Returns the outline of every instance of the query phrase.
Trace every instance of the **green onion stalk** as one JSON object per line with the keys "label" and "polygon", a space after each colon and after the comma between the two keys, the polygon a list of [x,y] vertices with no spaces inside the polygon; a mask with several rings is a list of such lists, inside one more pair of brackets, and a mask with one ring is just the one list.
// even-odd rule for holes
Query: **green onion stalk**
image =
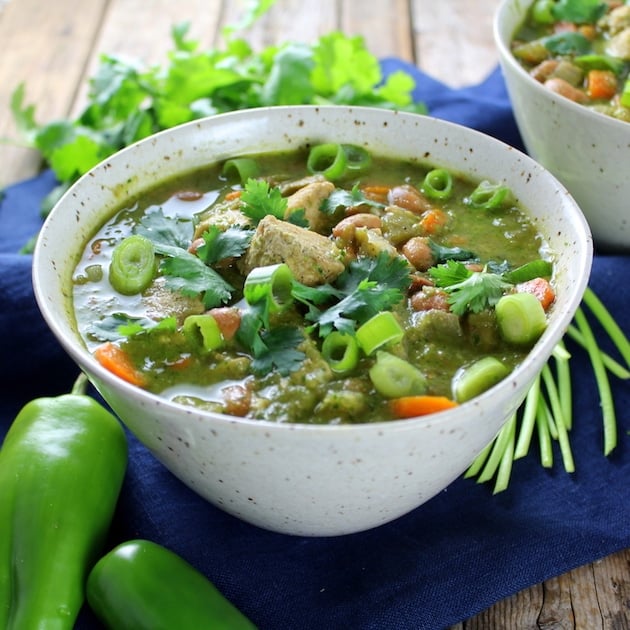
{"label": "green onion stalk", "polygon": [[[509,484],[513,462],[529,454],[535,434],[538,442],[538,455],[543,468],[552,468],[554,461],[554,443],[557,445],[564,470],[568,473],[575,473],[576,467],[570,441],[573,419],[570,354],[563,339],[556,346],[548,362],[534,380],[519,410],[509,418],[496,437],[479,454],[465,473],[464,478],[475,478],[479,484],[494,481],[494,494],[505,490]],[[581,306],[577,309],[574,320],[567,330],[566,336],[587,352],[597,386],[602,417],[603,454],[608,457],[616,448],[618,439],[617,420],[610,378],[630,380],[630,341],[605,306],[591,288],[586,288]],[[616,358],[603,351],[598,343],[586,313],[587,309],[607,335],[620,356]]]}

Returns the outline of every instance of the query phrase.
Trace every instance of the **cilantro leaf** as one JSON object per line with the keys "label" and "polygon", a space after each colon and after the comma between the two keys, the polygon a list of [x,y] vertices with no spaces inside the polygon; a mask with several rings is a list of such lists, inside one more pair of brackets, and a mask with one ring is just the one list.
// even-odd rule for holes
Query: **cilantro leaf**
{"label": "cilantro leaf", "polygon": [[190,220],[165,216],[162,209],[158,208],[157,210],[148,214],[144,215],[140,222],[134,229],[134,233],[144,236],[153,242],[156,252],[167,255],[177,255],[180,250],[186,250],[190,244],[192,229]]}
{"label": "cilantro leaf", "polygon": [[236,227],[230,227],[223,231],[213,225],[203,234],[204,244],[197,249],[197,254],[206,264],[210,265],[227,258],[234,257],[240,257],[246,250],[252,238],[253,231]]}
{"label": "cilantro leaf", "polygon": [[[389,310],[403,299],[404,294],[410,283],[409,268],[406,262],[400,258],[391,256],[383,252],[376,258],[363,257],[351,262],[347,268],[335,282],[332,288],[328,286],[314,288],[309,292],[302,290],[293,295],[308,306],[307,320],[313,322],[319,329],[320,336],[324,337],[334,329],[352,333],[361,324],[380,311]],[[326,307],[324,299],[318,299],[317,294],[320,290],[326,298],[334,297],[338,300]]]}
{"label": "cilantro leaf", "polygon": [[358,184],[355,184],[351,191],[337,188],[323,201],[320,210],[326,214],[333,215],[340,207],[351,207],[361,205],[365,205],[373,207],[381,208],[385,207],[384,204],[372,200],[365,196],[359,188]]}
{"label": "cilantro leaf", "polygon": [[343,92],[350,86],[355,94],[364,94],[372,92],[373,88],[381,82],[382,75],[378,59],[366,49],[364,39],[360,36],[348,37],[339,32],[332,32],[321,37],[314,47],[313,59],[316,64],[311,74],[311,79],[316,91],[325,96],[332,97]]}
{"label": "cilantro leaf", "polygon": [[543,38],[543,45],[552,53],[563,55],[568,55],[572,54],[583,55],[587,53],[591,50],[591,43],[585,36],[577,32],[568,32],[564,33],[560,33]]}
{"label": "cilantro leaf", "polygon": [[259,350],[252,364],[252,371],[256,374],[263,375],[275,368],[281,375],[285,376],[299,368],[307,356],[297,348],[304,339],[302,332],[298,328],[286,326],[280,326],[275,328],[263,330],[260,334],[260,340],[264,346],[264,350]]}
{"label": "cilantro leaf", "polygon": [[206,308],[212,308],[228,302],[234,289],[218,273],[208,266],[198,257],[184,250],[180,250],[178,255],[165,258],[160,262],[160,272],[166,277],[166,285],[169,289],[181,292],[184,295],[192,297],[202,294],[203,303]]}
{"label": "cilantro leaf", "polygon": [[268,77],[261,90],[261,104],[268,106],[277,105],[289,105],[304,104],[312,102],[314,91],[310,78],[310,73],[314,66],[313,56],[310,47],[303,44],[289,43],[279,49],[274,58]]}
{"label": "cilantro leaf", "polygon": [[607,4],[598,0],[557,0],[553,5],[551,9],[553,15],[556,20],[571,22],[579,24],[591,24],[596,22],[599,18],[603,16],[607,9]]}
{"label": "cilantro leaf", "polygon": [[285,326],[280,326],[273,328],[264,328],[265,317],[264,308],[260,303],[249,306],[241,315],[241,323],[236,335],[237,341],[253,355],[252,370],[256,375],[263,375],[275,368],[282,375],[286,375],[298,368],[305,358],[305,354],[296,348],[305,340],[303,334],[297,327]]}
{"label": "cilantro leaf", "polygon": [[449,295],[449,303],[454,314],[461,316],[468,312],[477,313],[496,304],[506,290],[513,286],[500,275],[486,271],[476,272],[470,271],[461,262],[450,260],[445,264],[430,268],[429,273],[435,281],[437,286],[444,289]]}
{"label": "cilantro leaf", "polygon": [[256,222],[258,222],[267,215],[270,214],[279,219],[283,219],[288,204],[287,199],[283,197],[279,188],[270,186],[267,181],[249,178],[241,195],[242,206],[241,209],[244,214]]}

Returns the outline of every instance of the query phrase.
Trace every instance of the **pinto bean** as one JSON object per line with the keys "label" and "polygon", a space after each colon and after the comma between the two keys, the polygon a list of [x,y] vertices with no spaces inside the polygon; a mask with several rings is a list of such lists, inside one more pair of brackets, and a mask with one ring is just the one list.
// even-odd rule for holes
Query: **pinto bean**
{"label": "pinto bean", "polygon": [[554,77],[545,81],[544,84],[546,88],[577,103],[585,104],[589,100],[585,93],[573,86],[567,81],[558,77]]}
{"label": "pinto bean", "polygon": [[534,67],[530,72],[530,76],[541,83],[543,83],[551,77],[555,71],[557,67],[559,62],[554,59],[546,59]]}
{"label": "pinto bean", "polygon": [[445,291],[431,287],[426,287],[411,296],[410,300],[410,304],[413,310],[418,311],[440,310],[445,311],[450,311],[450,306],[448,302],[448,295]]}
{"label": "pinto bean", "polygon": [[435,259],[427,238],[418,236],[410,238],[401,248],[402,253],[413,266],[419,271],[425,271],[434,265]]}
{"label": "pinto bean", "polygon": [[358,213],[346,217],[339,222],[332,230],[332,235],[347,241],[353,240],[356,229],[362,227],[370,229],[376,229],[381,227],[381,218],[376,215],[368,213]]}
{"label": "pinto bean", "polygon": [[432,208],[432,204],[419,190],[412,186],[408,185],[401,185],[391,189],[388,195],[388,202],[391,204],[418,214],[423,212]]}

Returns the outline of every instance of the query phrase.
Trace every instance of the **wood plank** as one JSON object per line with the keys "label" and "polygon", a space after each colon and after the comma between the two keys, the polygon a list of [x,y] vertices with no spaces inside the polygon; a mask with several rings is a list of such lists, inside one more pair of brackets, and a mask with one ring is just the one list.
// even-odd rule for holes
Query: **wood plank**
{"label": "wood plank", "polygon": [[[3,44],[3,53],[0,57],[0,110],[3,114],[0,118],[0,138],[17,139],[17,131],[12,118],[8,113],[12,91],[23,81],[26,86],[26,103],[35,104],[37,121],[44,122],[68,116],[76,93],[77,84],[92,48],[92,42],[99,28],[106,0],[92,0],[88,2],[77,2],[73,0],[56,0],[52,2],[42,2],[38,0],[21,0],[8,2],[0,10],[0,40]],[[41,164],[37,152],[6,144],[0,144],[0,187],[35,174],[39,169]]]}
{"label": "wood plank", "polygon": [[368,50],[378,58],[393,56],[411,62],[415,61],[411,22],[410,6],[408,0],[370,0],[370,2],[358,2],[350,0],[344,0],[341,6],[341,30],[348,35],[361,35],[364,39]]}
{"label": "wood plank", "polygon": [[411,0],[416,63],[427,73],[449,85],[455,87],[477,83],[486,77],[498,62],[498,56],[495,50],[492,37],[492,18],[501,0],[484,0],[483,2],[467,0],[449,0],[449,2],[436,2],[432,0]]}
{"label": "wood plank", "polygon": [[[318,0],[280,0],[247,31],[237,34],[247,40],[255,51],[259,51],[269,46],[289,41],[311,44],[317,40],[320,36],[340,28],[338,13],[338,0],[332,0],[325,2]],[[224,9],[220,26],[232,26],[240,22],[245,14],[248,4],[247,0],[224,1]]]}

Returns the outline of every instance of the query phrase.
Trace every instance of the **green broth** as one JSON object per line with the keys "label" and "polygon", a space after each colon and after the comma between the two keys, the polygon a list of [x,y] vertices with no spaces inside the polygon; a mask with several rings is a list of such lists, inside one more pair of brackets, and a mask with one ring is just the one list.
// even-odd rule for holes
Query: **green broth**
{"label": "green broth", "polygon": [[[356,365],[347,373],[336,375],[320,352],[324,336],[305,317],[309,309],[299,300],[283,311],[270,315],[269,327],[301,335],[302,341],[294,347],[283,348],[282,361],[297,351],[300,357],[289,369],[281,369],[282,364],[257,362],[254,351],[240,342],[244,316],[236,336],[211,351],[204,351],[181,328],[187,317],[204,313],[203,293],[185,294],[166,285],[168,279],[159,270],[152,285],[139,295],[124,296],[113,290],[107,277],[113,249],[149,218],[162,215],[174,223],[182,249],[194,242],[194,233],[213,225],[224,236],[228,228],[256,230],[255,220],[245,226],[234,218],[243,207],[243,183],[222,175],[222,164],[215,164],[156,186],[126,204],[92,236],[75,271],[73,300],[78,329],[91,352],[110,341],[124,350],[148,390],[184,404],[235,415],[280,422],[323,423],[373,422],[393,419],[388,399],[378,393],[368,374],[376,356],[360,354]],[[373,156],[369,167],[325,185],[347,195],[362,191],[363,198],[351,211],[341,204],[330,215],[317,210],[318,238],[330,243],[346,270],[361,261],[371,264],[381,256],[398,261],[408,277],[398,302],[390,306],[405,333],[401,341],[383,348],[420,369],[426,380],[426,394],[452,397],[452,381],[457,371],[484,356],[497,357],[510,371],[522,361],[528,350],[502,342],[491,306],[476,313],[454,314],[444,304],[446,293],[436,290],[429,269],[413,267],[403,253],[413,238],[454,251],[469,250],[475,256],[465,262],[478,271],[489,263],[505,271],[549,255],[544,241],[524,211],[513,199],[496,209],[473,208],[468,201],[478,184],[453,174],[453,193],[445,200],[428,199],[420,190],[430,165]],[[267,182],[270,190],[286,190],[283,200],[304,186],[286,186],[307,177],[310,184],[325,181],[306,172],[306,150],[253,156],[259,167],[258,180]],[[243,301],[244,261],[250,251],[229,257],[214,265],[215,271],[233,288],[231,298],[218,306],[235,308],[241,316],[252,311]],[[358,228],[350,237],[331,234],[347,217],[357,215],[381,222],[379,228]],[[393,190],[411,191],[412,201],[422,200],[422,208],[409,206],[405,197],[393,204]],[[443,299],[436,307],[422,303],[425,296],[432,300],[432,292]],[[296,230],[304,230],[304,216],[298,211]],[[318,287],[335,283],[338,279],[314,284]],[[427,219],[438,217],[437,227]],[[159,254],[158,261],[169,257]]]}

